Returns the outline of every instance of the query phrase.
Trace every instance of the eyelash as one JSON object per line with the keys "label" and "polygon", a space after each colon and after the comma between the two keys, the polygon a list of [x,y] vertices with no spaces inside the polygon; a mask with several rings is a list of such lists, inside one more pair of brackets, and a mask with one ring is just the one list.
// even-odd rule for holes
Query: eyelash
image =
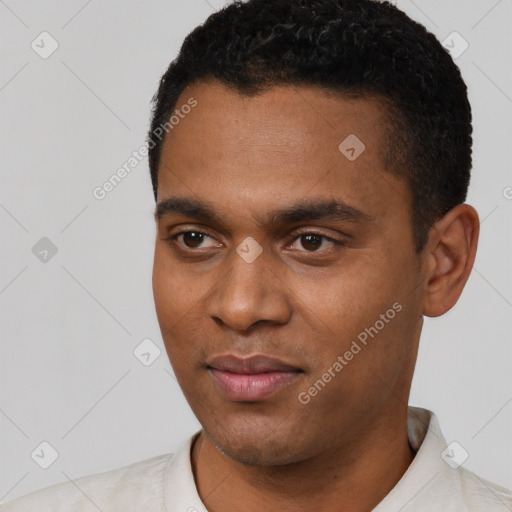
{"label": "eyelash", "polygon": [[[322,233],[308,230],[304,230],[306,231],[296,232],[290,242],[287,243],[287,247],[293,243],[302,236],[307,235],[315,235],[320,237],[339,246],[345,246],[346,244],[344,241],[338,240],[331,237]],[[200,234],[213,239],[209,234],[203,231],[191,229],[187,229],[176,233],[166,238],[161,239],[167,242],[171,245],[175,242],[178,237],[185,234],[192,233]],[[302,252],[315,254],[320,254],[323,252],[329,251],[329,249],[325,249],[322,251],[297,251]],[[189,248],[185,247],[181,247],[182,250],[193,252],[200,249]]]}

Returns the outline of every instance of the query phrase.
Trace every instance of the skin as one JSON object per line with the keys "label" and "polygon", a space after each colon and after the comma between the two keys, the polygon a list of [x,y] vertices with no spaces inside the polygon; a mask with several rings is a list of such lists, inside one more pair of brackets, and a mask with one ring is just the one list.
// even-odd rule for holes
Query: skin
{"label": "skin", "polygon": [[[441,316],[457,302],[471,270],[478,240],[478,214],[469,204],[451,209],[430,231],[427,245],[420,254],[415,253],[411,217],[411,195],[407,183],[383,167],[385,112],[377,98],[347,99],[314,87],[278,86],[258,96],[245,97],[212,80],[187,87],[176,107],[195,97],[198,105],[165,137],[160,164],[157,205],[171,196],[206,202],[220,218],[214,221],[171,212],[156,216],[157,231],[154,260],[153,285],[156,310],[166,350],[184,394],[203,428],[190,453],[198,492],[209,511],[367,511],[375,507],[398,482],[414,458],[407,439],[407,405],[424,315]],[[220,394],[206,366],[211,357],[232,353],[245,357],[257,353],[277,358],[303,371],[291,385],[260,402],[234,402]],[[308,200],[344,201],[367,215],[363,221],[317,219],[271,224],[266,217],[268,212]],[[396,302],[403,308],[308,404],[299,403],[298,394],[307,390],[346,352],[357,335],[376,322]],[[349,161],[337,147],[350,134],[355,134],[367,147],[355,161]],[[264,250],[254,262],[248,264],[235,250],[250,235]],[[340,245],[320,237],[315,248],[302,235],[315,232],[345,243]],[[209,235],[201,239],[174,235],[181,231],[199,231]]]}

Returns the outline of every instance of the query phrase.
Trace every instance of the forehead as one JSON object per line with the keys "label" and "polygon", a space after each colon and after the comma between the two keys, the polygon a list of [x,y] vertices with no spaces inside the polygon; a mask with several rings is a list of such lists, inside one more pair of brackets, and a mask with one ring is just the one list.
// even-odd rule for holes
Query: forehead
{"label": "forehead", "polygon": [[[386,113],[382,99],[372,96],[356,97],[348,96],[315,86],[302,86],[280,85],[254,95],[245,95],[214,80],[192,84],[180,96],[175,107],[178,111],[192,98],[196,98],[197,106],[186,116],[181,116],[180,126],[173,126],[172,135],[186,135],[186,128],[201,131],[197,135],[208,134],[208,139],[200,141],[205,145],[215,134],[219,138],[230,135],[223,140],[223,144],[250,144],[254,146],[259,140],[264,144],[272,141],[276,149],[281,143],[295,151],[306,143],[310,149],[315,149],[315,144],[320,143],[323,149],[327,149],[330,142],[335,142],[349,130],[361,132],[375,151],[378,140],[385,133]],[[183,117],[189,118],[186,123]]]}
{"label": "forehead", "polygon": [[193,98],[198,104],[177,123],[164,139],[159,169],[159,201],[170,195],[194,196],[224,205],[235,198],[243,204],[262,208],[271,202],[275,205],[287,200],[307,198],[310,194],[334,197],[371,214],[381,213],[382,208],[397,202],[397,198],[385,197],[400,195],[402,201],[408,202],[407,188],[402,181],[384,169],[384,158],[386,134],[386,112],[378,98],[345,98],[333,92],[316,87],[277,86],[263,93],[251,96],[243,95],[216,82],[205,82],[192,85],[183,92],[175,108],[179,109]]}

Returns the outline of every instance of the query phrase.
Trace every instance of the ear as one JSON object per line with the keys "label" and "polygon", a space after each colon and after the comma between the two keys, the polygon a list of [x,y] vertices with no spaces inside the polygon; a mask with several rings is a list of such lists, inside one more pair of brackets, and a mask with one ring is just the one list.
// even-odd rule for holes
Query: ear
{"label": "ear", "polygon": [[431,317],[441,316],[452,308],[459,298],[470,274],[475,258],[479,233],[479,219],[476,210],[468,204],[457,205],[452,209],[430,229],[428,241],[425,248],[425,253],[427,264],[427,271],[422,314]]}

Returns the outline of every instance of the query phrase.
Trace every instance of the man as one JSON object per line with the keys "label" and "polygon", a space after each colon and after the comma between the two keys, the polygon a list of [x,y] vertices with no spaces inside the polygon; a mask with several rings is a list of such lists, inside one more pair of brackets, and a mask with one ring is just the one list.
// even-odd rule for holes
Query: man
{"label": "man", "polygon": [[459,70],[434,36],[389,3],[366,0],[252,0],[231,5],[215,14],[186,38],[180,53],[164,75],[157,93],[148,141],[150,166],[156,202],[156,236],[153,287],[157,314],[167,352],[183,392],[203,428],[177,451],[98,475],[93,475],[38,491],[2,507],[4,512],[44,510],[159,511],[413,511],[512,510],[512,493],[469,472],[457,463],[455,449],[444,441],[435,416],[430,411],[407,406],[424,315],[436,318],[452,308],[463,290],[475,258],[479,229],[478,214],[465,202],[471,167],[471,109]]}

